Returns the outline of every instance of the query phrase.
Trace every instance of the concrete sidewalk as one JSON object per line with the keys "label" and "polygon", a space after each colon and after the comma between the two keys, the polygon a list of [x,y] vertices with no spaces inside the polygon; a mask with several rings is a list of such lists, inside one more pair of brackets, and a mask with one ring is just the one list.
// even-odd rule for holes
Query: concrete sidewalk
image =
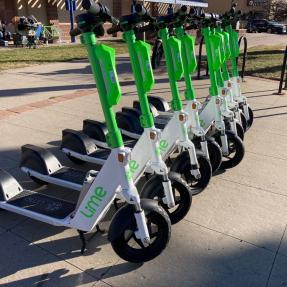
{"label": "concrete sidewalk", "polygon": [[[248,78],[243,85],[243,90],[255,112],[255,122],[253,128],[245,135],[246,157],[239,166],[214,177],[210,185],[204,193],[194,198],[192,209],[186,219],[172,228],[172,238],[168,248],[159,258],[143,265],[137,265],[124,262],[116,256],[107,240],[106,234],[97,234],[89,239],[88,250],[84,256],[80,255],[80,242],[76,231],[54,227],[3,211],[0,212],[0,286],[10,287],[37,286],[69,287],[84,286],[205,286],[275,287],[287,285],[287,237],[285,233],[287,224],[287,143],[286,139],[287,101],[286,96],[272,95],[278,89],[278,82]],[[80,129],[84,118],[103,118],[91,73],[86,60],[71,63],[55,64],[9,71],[1,76],[0,107],[0,168],[6,169],[18,178],[24,186],[31,188],[39,188],[21,173],[17,167],[19,163],[21,145],[29,143],[49,148],[67,165],[72,165],[58,150],[62,129],[67,128]],[[134,83],[129,71],[128,59],[124,56],[118,58],[118,64],[124,94],[120,106],[131,104],[136,97]],[[152,93],[170,99],[167,75],[157,75],[157,83]],[[69,199],[75,199],[78,194],[50,186],[46,192]],[[208,80],[194,81],[199,99],[206,97],[208,90]],[[181,91],[185,86],[180,82]]]}

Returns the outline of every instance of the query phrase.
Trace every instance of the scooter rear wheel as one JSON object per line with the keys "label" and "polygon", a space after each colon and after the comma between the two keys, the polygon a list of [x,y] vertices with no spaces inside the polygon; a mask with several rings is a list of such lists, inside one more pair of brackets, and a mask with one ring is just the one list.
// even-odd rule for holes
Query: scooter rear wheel
{"label": "scooter rear wheel", "polygon": [[[170,219],[164,210],[157,205],[141,206],[145,214],[147,226],[150,234],[150,244],[143,244],[141,240],[136,237],[135,233],[137,230],[137,226],[132,206],[128,205],[119,210],[115,215],[112,221],[110,229],[118,231],[112,239],[110,238],[112,247],[119,257],[129,262],[136,263],[140,263],[149,261],[160,255],[167,245],[170,239],[171,232]],[[118,230],[119,224],[125,226]],[[121,216],[122,213],[125,217]]]}
{"label": "scooter rear wheel", "polygon": [[192,195],[196,195],[200,193],[206,188],[209,183],[212,176],[212,167],[210,162],[201,152],[197,152],[197,158],[199,166],[199,169],[201,176],[198,180],[191,173],[192,167],[190,161],[190,157],[188,151],[185,151],[182,153],[176,158],[171,167],[171,171],[181,174],[184,180],[186,181],[192,192]]}
{"label": "scooter rear wheel", "polygon": [[161,177],[157,175],[152,177],[147,181],[143,187],[141,194],[141,198],[145,198],[157,200],[160,206],[164,208],[164,209],[168,214],[172,224],[176,224],[183,219],[191,208],[192,200],[192,193],[189,187],[185,181],[181,178],[180,174],[173,172],[169,172],[169,179],[171,180],[171,184],[175,202],[175,207],[170,209],[162,200],[165,196],[164,189]]}
{"label": "scooter rear wheel", "polygon": [[[229,169],[234,167],[238,165],[243,159],[245,154],[245,150],[244,145],[241,139],[232,132],[230,131],[226,131],[226,134],[228,142],[229,152],[230,152],[228,156],[223,155],[223,160],[220,169]],[[218,141],[220,141],[220,137],[219,136]]]}

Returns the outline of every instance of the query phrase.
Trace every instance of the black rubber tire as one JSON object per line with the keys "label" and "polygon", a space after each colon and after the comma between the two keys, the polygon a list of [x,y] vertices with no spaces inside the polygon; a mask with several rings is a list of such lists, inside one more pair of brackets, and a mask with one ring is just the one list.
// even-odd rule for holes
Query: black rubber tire
{"label": "black rubber tire", "polygon": [[236,122],[236,126],[237,132],[238,137],[243,141],[244,141],[245,134],[244,129],[242,126],[239,122]]}
{"label": "black rubber tire", "polygon": [[[244,130],[240,123],[237,120],[236,123],[237,134],[242,141],[244,140]],[[226,129],[231,131],[232,130],[231,128],[231,124],[229,120],[227,119],[225,119],[225,121]]]}
{"label": "black rubber tire", "polygon": [[196,195],[202,192],[208,185],[212,176],[212,167],[210,161],[200,152],[197,153],[197,158],[199,166],[199,170],[201,174],[201,178],[200,179],[196,179],[192,176],[190,172],[192,167],[191,166],[190,159],[188,151],[185,151],[179,155],[174,161],[170,169],[174,172],[181,174],[182,178],[185,180],[192,192],[192,195]]}
{"label": "black rubber tire", "polygon": [[[161,178],[159,176],[155,176],[150,179],[151,184],[148,182],[144,185],[141,194],[141,198],[145,198],[157,200],[159,204],[167,213],[170,219],[171,224],[175,224],[182,220],[186,216],[190,209],[192,204],[192,193],[189,187],[185,181],[181,178],[180,174],[173,172],[169,172],[169,178],[171,181],[172,188],[174,193],[176,206],[174,210],[171,211],[168,207],[162,200],[164,197],[164,189]],[[180,195],[176,196],[176,192]]]}
{"label": "black rubber tire", "polygon": [[244,131],[244,134],[247,130],[247,120],[243,112],[240,112],[241,122],[242,127]]}
{"label": "black rubber tire", "polygon": [[73,163],[78,165],[82,165],[86,164],[86,162],[80,159],[74,157],[70,155],[66,154],[66,155],[71,162],[73,162]]}
{"label": "black rubber tire", "polygon": [[[235,155],[231,158],[228,156],[224,156],[223,154],[223,159],[220,169],[229,169],[234,167],[238,165],[243,159],[245,154],[245,150],[244,145],[241,139],[232,132],[230,131],[226,131],[226,133],[228,140],[229,150],[234,152],[231,153]],[[220,137],[218,139],[220,142]]]}
{"label": "black rubber tire", "polygon": [[[161,254],[168,244],[170,238],[171,232],[170,221],[168,216],[164,210],[157,205],[157,209],[149,210],[144,210],[146,217],[149,231],[152,238],[153,233],[151,232],[150,223],[152,223],[158,227],[157,236],[149,246],[145,247],[141,246],[140,240],[134,240],[133,247],[127,244],[131,241],[126,239],[128,233],[129,233],[128,237],[133,234],[137,229],[136,222],[132,213],[131,215],[132,219],[128,218],[126,219],[130,221],[121,234],[118,235],[117,238],[111,241],[111,245],[118,256],[125,260],[129,262],[136,263],[141,263],[149,261]],[[135,239],[135,237],[131,237],[130,239]]]}
{"label": "black rubber tire", "polygon": [[152,62],[152,67],[153,69],[157,69],[160,65],[164,55],[163,46],[161,41],[157,40],[154,45],[152,53],[151,64]]}
{"label": "black rubber tire", "polygon": [[254,115],[253,110],[249,107],[248,106],[249,116],[249,120],[247,122],[247,129],[248,129],[253,125],[254,119]]}
{"label": "black rubber tire", "polygon": [[212,173],[214,173],[220,168],[222,161],[222,151],[220,145],[214,140],[207,140],[208,151],[209,153],[210,161],[212,168]]}

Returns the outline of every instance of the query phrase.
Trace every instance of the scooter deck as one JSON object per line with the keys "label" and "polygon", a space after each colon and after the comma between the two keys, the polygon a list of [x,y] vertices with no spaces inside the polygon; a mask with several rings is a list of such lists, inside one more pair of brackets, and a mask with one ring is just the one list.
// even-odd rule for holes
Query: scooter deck
{"label": "scooter deck", "polygon": [[86,176],[86,172],[80,171],[82,170],[78,170],[68,167],[62,167],[61,169],[50,175],[50,177],[55,178],[59,180],[65,181],[77,184],[82,185],[84,181]]}
{"label": "scooter deck", "polygon": [[55,218],[60,219],[64,219],[75,210],[76,204],[71,203],[66,201],[28,190],[24,190],[14,197],[7,201],[8,204],[37,213]]}

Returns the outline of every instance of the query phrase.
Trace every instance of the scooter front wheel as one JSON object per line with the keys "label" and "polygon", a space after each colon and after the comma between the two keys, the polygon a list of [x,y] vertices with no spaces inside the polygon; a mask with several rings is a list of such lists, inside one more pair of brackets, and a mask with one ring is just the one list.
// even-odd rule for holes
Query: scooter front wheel
{"label": "scooter front wheel", "polygon": [[247,129],[249,129],[253,124],[254,119],[254,115],[253,111],[249,106],[248,108],[249,116],[249,120],[247,122]]}
{"label": "scooter front wheel", "polygon": [[144,211],[147,225],[150,237],[150,242],[144,244],[141,240],[137,238],[135,233],[138,229],[134,215],[135,211],[132,205],[127,205],[118,210],[118,211],[114,216],[109,231],[109,239],[113,248],[117,255],[128,262],[137,263],[141,263],[149,261],[161,254],[168,244],[171,233],[171,225],[170,220],[166,212],[155,202],[151,200],[142,200],[141,203],[142,210]]}
{"label": "scooter front wheel", "polygon": [[207,139],[207,144],[209,155],[210,161],[212,168],[212,172],[214,173],[219,169],[222,162],[222,151],[219,144],[213,139]]}
{"label": "scooter front wheel", "polygon": [[[222,163],[220,167],[222,169],[229,169],[234,167],[238,165],[243,159],[245,154],[245,150],[244,145],[241,139],[232,132],[230,131],[226,131],[227,140],[228,142],[229,154],[227,155],[223,155],[223,159]],[[220,139],[221,138],[217,139],[220,140]]]}
{"label": "scooter front wheel", "polygon": [[248,123],[247,125],[247,120],[243,112],[240,112],[241,122],[242,128],[243,126],[244,134],[247,130],[247,127]]}
{"label": "scooter front wheel", "polygon": [[183,219],[191,208],[192,200],[192,193],[189,187],[185,181],[181,178],[180,174],[173,172],[169,172],[169,178],[171,182],[172,189],[175,203],[175,208],[170,208],[162,201],[165,196],[164,189],[161,177],[157,175],[154,176],[147,181],[143,187],[141,194],[142,198],[154,199],[158,201],[159,205],[162,206],[169,216],[172,224],[176,224]]}
{"label": "scooter front wheel", "polygon": [[192,195],[196,195],[202,192],[206,188],[209,183],[212,176],[212,167],[210,162],[201,152],[197,152],[197,159],[199,166],[200,178],[195,178],[191,173],[192,168],[188,151],[185,151],[176,158],[171,167],[171,171],[177,172],[182,175],[183,179],[186,181],[192,192]]}

